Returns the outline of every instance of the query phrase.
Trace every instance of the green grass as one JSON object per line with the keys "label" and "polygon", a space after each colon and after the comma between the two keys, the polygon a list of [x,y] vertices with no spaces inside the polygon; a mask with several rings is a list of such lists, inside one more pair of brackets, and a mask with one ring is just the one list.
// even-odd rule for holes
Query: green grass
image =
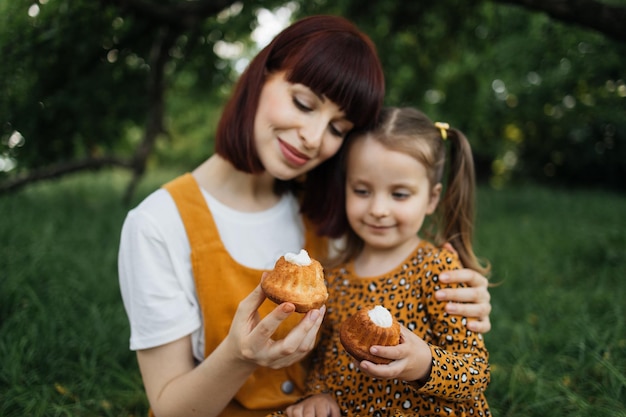
{"label": "green grass", "polygon": [[478,228],[479,250],[491,260],[494,266],[493,281],[500,284],[492,289],[492,331],[486,335],[493,371],[488,397],[496,415],[509,416],[626,416],[626,258],[626,200],[624,196],[595,191],[568,191],[525,187],[501,191],[481,189],[479,205],[480,214]]}
{"label": "green grass", "polygon": [[[497,191],[481,187],[479,197],[478,252],[493,263],[492,314],[492,331],[485,336],[491,353],[492,381],[487,394],[494,416],[626,416],[626,196],[597,191],[554,190],[533,185]],[[0,196],[0,416],[145,416],[147,407],[134,354],[128,350],[129,331],[119,293],[116,264],[119,233],[127,208],[120,202],[129,176],[118,172],[82,174],[58,181],[37,184],[15,194]],[[175,174],[162,173],[145,178],[134,203]]]}
{"label": "green grass", "polygon": [[105,173],[81,175],[59,181],[38,184],[16,194],[0,196],[0,349],[0,416],[118,416],[145,415],[146,404],[134,354],[128,350],[128,327],[119,292],[116,261],[119,233],[127,209],[122,203],[121,197],[129,177],[122,174]]}

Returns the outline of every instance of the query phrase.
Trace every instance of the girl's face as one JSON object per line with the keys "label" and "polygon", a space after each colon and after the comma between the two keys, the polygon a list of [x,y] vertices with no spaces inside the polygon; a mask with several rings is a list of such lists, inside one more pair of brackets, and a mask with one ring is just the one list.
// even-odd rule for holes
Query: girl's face
{"label": "girl's face", "polygon": [[283,180],[292,179],[312,169],[336,153],[348,132],[353,128],[353,124],[346,118],[344,113],[336,104],[325,97],[316,95],[313,91],[304,85],[291,83],[286,80],[284,71],[268,76],[261,93],[254,124],[255,143],[259,157],[267,172],[275,178]]}
{"label": "girl's face", "polygon": [[419,242],[418,232],[422,226],[425,216],[433,213],[439,200],[441,185],[431,186],[427,177],[427,171],[423,164],[405,153],[388,149],[374,139],[366,136],[357,138],[351,145],[347,161],[346,206],[348,220],[355,233],[364,240],[366,248],[389,251],[397,249],[410,250]]}

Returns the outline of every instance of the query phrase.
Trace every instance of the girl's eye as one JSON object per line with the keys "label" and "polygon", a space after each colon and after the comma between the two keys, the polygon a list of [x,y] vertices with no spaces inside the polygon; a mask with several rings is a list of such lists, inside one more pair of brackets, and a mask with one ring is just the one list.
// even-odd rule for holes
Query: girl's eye
{"label": "girl's eye", "polygon": [[408,198],[409,196],[409,194],[405,192],[395,192],[393,193],[392,194],[393,198],[397,200],[403,200]]}
{"label": "girl's eye", "polygon": [[369,195],[369,193],[366,189],[360,188],[354,188],[353,191],[354,194],[360,196],[365,196]]}

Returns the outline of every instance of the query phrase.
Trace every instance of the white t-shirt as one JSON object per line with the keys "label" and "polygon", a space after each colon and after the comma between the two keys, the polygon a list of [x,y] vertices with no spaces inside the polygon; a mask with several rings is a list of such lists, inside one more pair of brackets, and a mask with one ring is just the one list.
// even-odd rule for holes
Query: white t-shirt
{"label": "white t-shirt", "polygon": [[[130,350],[138,350],[159,346],[191,334],[194,355],[198,361],[204,358],[204,336],[201,313],[197,298],[190,259],[190,247],[182,220],[170,194],[161,188],[150,195],[128,214],[122,228],[118,258],[119,279],[122,297],[130,324]],[[299,211],[299,203],[293,195],[287,194],[272,208],[259,212],[239,212],[222,204],[203,190],[203,194],[210,209],[222,240],[229,254],[242,265],[257,269],[271,269],[278,258],[286,252],[298,253],[304,244],[304,227]]]}

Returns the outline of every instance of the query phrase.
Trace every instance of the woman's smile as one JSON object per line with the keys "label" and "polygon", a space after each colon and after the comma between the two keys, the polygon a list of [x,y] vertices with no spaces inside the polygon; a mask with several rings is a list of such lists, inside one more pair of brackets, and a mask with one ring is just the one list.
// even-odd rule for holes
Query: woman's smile
{"label": "woman's smile", "polygon": [[352,127],[352,123],[347,119],[343,110],[334,102],[313,92],[310,88],[302,84],[287,81],[285,72],[277,72],[269,75],[263,86],[254,123],[255,146],[261,163],[268,174],[276,179],[287,180],[295,178],[314,168],[335,154],[343,142],[344,136]]}
{"label": "woman's smile", "polygon": [[311,158],[299,151],[295,148],[279,138],[278,141],[280,149],[283,155],[289,164],[298,167],[302,166],[308,162]]}

